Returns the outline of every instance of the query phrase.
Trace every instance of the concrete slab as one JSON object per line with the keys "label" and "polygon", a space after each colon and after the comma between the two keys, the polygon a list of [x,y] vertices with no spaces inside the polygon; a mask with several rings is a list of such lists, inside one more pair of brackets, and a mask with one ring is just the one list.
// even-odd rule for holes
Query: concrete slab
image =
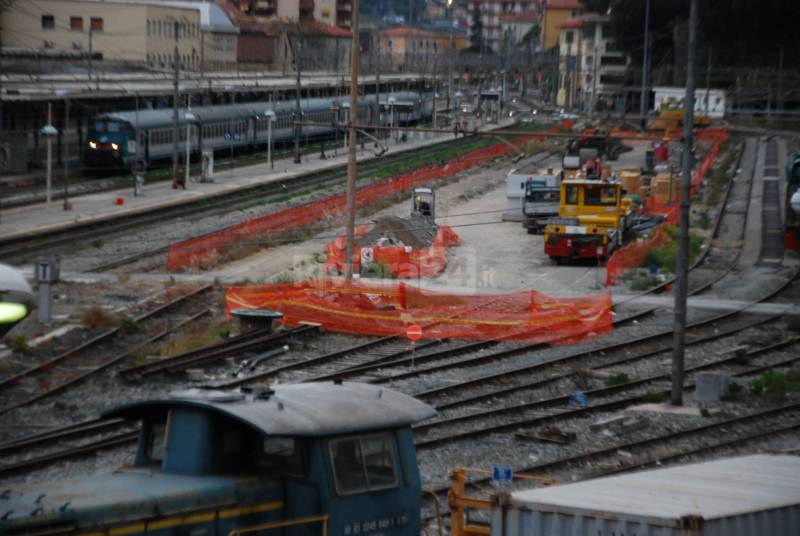
{"label": "concrete slab", "polygon": [[626,408],[626,411],[632,411],[658,413],[691,416],[700,416],[700,409],[696,406],[673,406],[669,404],[663,404],[649,403],[633,406]]}

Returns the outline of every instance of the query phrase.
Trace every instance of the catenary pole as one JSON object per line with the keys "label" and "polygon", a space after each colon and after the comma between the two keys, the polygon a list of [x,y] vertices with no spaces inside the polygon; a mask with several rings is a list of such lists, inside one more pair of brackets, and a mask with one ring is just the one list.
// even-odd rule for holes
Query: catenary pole
{"label": "catenary pole", "polygon": [[676,275],[676,285],[674,315],[674,329],[671,398],[672,405],[679,406],[683,403],[684,360],[687,307],[688,264],[690,189],[693,164],[692,151],[693,141],[692,137],[694,104],[695,80],[694,72],[697,17],[697,0],[691,0],[689,26],[689,34],[687,68],[687,80],[684,104],[684,117],[683,150],[680,208],[680,221]]}
{"label": "catenary pole", "polygon": [[359,61],[359,16],[360,4],[359,0],[354,0],[353,5],[351,60],[350,113],[348,119],[349,147],[347,193],[347,206],[348,212],[347,221],[345,269],[345,277],[348,281],[352,279],[353,270],[354,234],[356,205],[355,204],[355,195],[357,168],[356,154],[357,132],[353,125],[358,124],[358,83]]}
{"label": "catenary pole", "polygon": [[179,148],[178,144],[179,130],[179,104],[180,100],[179,89],[179,70],[180,66],[179,61],[179,24],[176,20],[173,25],[174,41],[174,49],[173,62],[174,78],[173,83],[174,87],[173,106],[173,143],[172,166],[172,185],[173,189],[177,189],[182,186],[185,188],[185,185],[181,185],[181,180],[178,174],[178,168]]}
{"label": "catenary pole", "polygon": [[643,55],[641,88],[640,97],[640,111],[641,123],[643,128],[646,126],[647,100],[649,53],[650,49],[649,44],[650,9],[650,0],[646,0],[645,12],[644,45]]}

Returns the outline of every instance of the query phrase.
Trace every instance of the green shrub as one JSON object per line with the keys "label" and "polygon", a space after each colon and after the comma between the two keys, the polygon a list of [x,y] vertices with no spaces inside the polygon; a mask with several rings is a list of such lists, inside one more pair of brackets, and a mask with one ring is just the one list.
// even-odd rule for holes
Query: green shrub
{"label": "green shrub", "polygon": [[666,398],[666,394],[663,392],[647,391],[642,397],[642,401],[646,403],[659,403],[663,402]]}
{"label": "green shrub", "polygon": [[648,275],[646,276],[638,277],[631,282],[630,285],[631,290],[636,291],[642,291],[647,290],[656,286],[660,283],[659,279],[653,275]]}
{"label": "green shrub", "polygon": [[122,333],[126,334],[130,334],[137,333],[142,329],[135,319],[127,316],[123,316],[118,319],[117,325]]}
{"label": "green shrub", "polygon": [[607,386],[612,386],[624,384],[629,382],[630,380],[629,376],[625,373],[617,373],[613,374],[606,379]]}
{"label": "green shrub", "polygon": [[792,370],[786,373],[778,372],[780,371],[769,370],[758,377],[751,382],[751,393],[757,396],[762,396],[771,401],[777,402],[783,400],[788,392],[793,392],[800,391],[800,370]]}
{"label": "green shrub", "polygon": [[5,344],[14,352],[18,354],[30,354],[31,348],[26,337],[19,335],[17,336],[10,336],[5,339]]}
{"label": "green shrub", "polygon": [[[672,240],[662,248],[650,251],[646,255],[642,266],[646,267],[653,266],[658,266],[660,270],[667,272],[674,273],[676,269],[678,246],[678,228],[673,225],[665,225],[665,231]],[[699,253],[703,242],[702,238],[691,233],[689,235],[689,264],[691,264]]]}

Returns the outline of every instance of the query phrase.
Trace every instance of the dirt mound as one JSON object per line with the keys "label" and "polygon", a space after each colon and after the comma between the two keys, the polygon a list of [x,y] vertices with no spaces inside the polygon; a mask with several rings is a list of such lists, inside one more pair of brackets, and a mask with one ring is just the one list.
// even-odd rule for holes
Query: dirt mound
{"label": "dirt mound", "polygon": [[371,229],[357,240],[357,247],[410,246],[414,249],[420,249],[430,247],[437,233],[438,227],[431,218],[421,217],[413,217],[409,219],[392,216],[387,216],[375,220]]}

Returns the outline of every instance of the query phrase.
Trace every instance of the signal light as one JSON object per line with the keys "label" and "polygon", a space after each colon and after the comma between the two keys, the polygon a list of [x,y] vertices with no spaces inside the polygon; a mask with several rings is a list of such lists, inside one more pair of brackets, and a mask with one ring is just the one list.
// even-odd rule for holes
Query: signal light
{"label": "signal light", "polygon": [[26,317],[28,313],[28,309],[25,305],[17,303],[0,302],[0,324],[14,323],[19,321]]}

